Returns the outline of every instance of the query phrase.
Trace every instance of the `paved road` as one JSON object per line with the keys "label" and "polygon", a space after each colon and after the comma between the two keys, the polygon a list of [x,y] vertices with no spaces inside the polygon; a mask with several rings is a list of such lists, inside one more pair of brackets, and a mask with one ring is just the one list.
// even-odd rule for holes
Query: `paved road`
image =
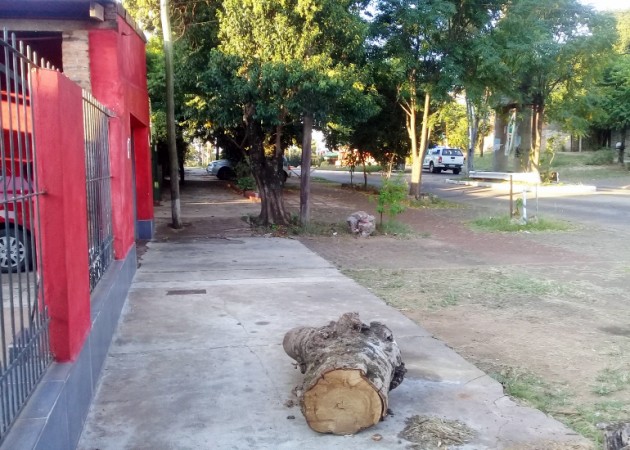
{"label": "paved road", "polygon": [[[543,187],[538,202],[534,197],[534,193],[528,198],[529,214],[535,214],[555,217],[630,234],[630,185],[630,177],[626,179],[619,179],[613,186],[609,180],[598,183],[597,189],[594,193],[576,195],[570,192],[543,195]],[[509,194],[485,187],[475,187],[450,184],[446,180],[458,179],[462,176],[454,176],[450,173],[435,174],[423,172],[422,179],[422,191],[435,194],[444,199],[498,211],[509,211]],[[312,176],[340,183],[350,183],[349,172],[326,171],[317,169]],[[369,185],[380,186],[381,178],[380,174],[369,174],[368,181]],[[363,183],[363,174],[355,174],[354,182]],[[406,174],[407,180],[411,176]]]}

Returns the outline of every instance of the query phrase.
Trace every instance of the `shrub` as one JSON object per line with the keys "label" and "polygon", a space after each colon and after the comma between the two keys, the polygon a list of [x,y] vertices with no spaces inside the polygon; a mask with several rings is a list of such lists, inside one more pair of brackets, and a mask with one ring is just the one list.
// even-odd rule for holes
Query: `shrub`
{"label": "shrub", "polygon": [[389,178],[384,178],[380,192],[378,196],[377,212],[380,214],[380,223],[382,226],[383,220],[383,213],[387,214],[391,221],[397,215],[401,213],[405,210],[405,203],[407,196],[408,187],[405,178],[401,175],[399,175],[393,179]]}
{"label": "shrub", "polygon": [[247,161],[243,160],[236,165],[235,170],[237,179],[235,184],[244,191],[249,190],[253,190],[257,187],[254,179],[251,173],[251,169]]}
{"label": "shrub", "polygon": [[236,184],[238,188],[244,191],[254,190],[256,186],[256,184],[254,178],[250,176],[239,178],[236,180]]}
{"label": "shrub", "polygon": [[301,165],[301,158],[302,152],[301,148],[297,147],[290,147],[285,151],[285,155],[287,159],[289,165],[293,166],[297,166]]}
{"label": "shrub", "polygon": [[[377,164],[373,165],[369,165],[365,166],[365,170],[367,173],[371,173],[378,172],[382,170],[382,166]],[[360,168],[363,169],[363,166]]]}

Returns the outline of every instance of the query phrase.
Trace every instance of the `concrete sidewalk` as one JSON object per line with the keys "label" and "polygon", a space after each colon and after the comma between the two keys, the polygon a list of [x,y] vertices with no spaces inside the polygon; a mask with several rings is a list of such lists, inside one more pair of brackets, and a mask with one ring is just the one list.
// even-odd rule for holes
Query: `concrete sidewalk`
{"label": "concrete sidewalk", "polygon": [[[296,240],[258,237],[149,243],[133,283],[119,328],[110,349],[99,388],[86,423],[79,446],[80,450],[163,449],[406,449],[411,443],[398,436],[410,416],[426,415],[461,421],[476,432],[475,437],[461,449],[571,449],[590,448],[587,442],[567,428],[536,410],[518,406],[503,394],[501,385],[480,371],[410,320],[344,275]],[[310,430],[298,407],[285,406],[302,377],[280,345],[286,331],[297,325],[323,325],[349,311],[358,311],[365,323],[376,319],[390,326],[400,347],[408,370],[404,383],[389,394],[392,414],[376,426],[353,436],[321,435]],[[376,433],[383,437],[378,442],[372,439]]]}

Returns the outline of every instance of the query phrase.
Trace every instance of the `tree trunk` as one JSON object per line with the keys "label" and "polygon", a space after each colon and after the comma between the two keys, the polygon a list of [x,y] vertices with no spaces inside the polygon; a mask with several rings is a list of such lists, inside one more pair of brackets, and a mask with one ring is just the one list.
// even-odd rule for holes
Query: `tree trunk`
{"label": "tree trunk", "polygon": [[313,115],[308,113],[304,115],[303,121],[303,137],[301,161],[300,192],[300,225],[304,226],[308,224],[310,220],[310,180],[312,135],[313,119]]}
{"label": "tree trunk", "polygon": [[626,133],[626,129],[625,126],[622,130],[621,137],[621,145],[618,149],[618,164],[622,165],[623,167],[625,158],[624,153],[625,149]]}
{"label": "tree trunk", "polygon": [[161,21],[163,33],[165,60],[165,67],[167,111],[166,119],[167,123],[168,155],[169,154],[172,225],[176,229],[182,228],[179,183],[179,168],[176,141],[176,136],[174,110],[174,91],[173,68],[173,48],[170,23],[169,10],[169,0],[160,0]]}
{"label": "tree trunk", "polygon": [[479,120],[478,115],[475,111],[475,108],[471,100],[470,101],[467,97],[466,101],[467,111],[467,115],[469,134],[469,140],[467,152],[467,156],[466,173],[470,173],[470,171],[474,170],[474,153],[477,139]]}
{"label": "tree trunk", "polygon": [[410,186],[409,195],[419,198],[420,194],[422,167],[422,163],[426,150],[428,139],[428,122],[430,102],[430,94],[426,91],[425,98],[421,136],[419,148],[417,144],[416,128],[415,101],[413,103],[413,123],[408,124],[408,130],[412,143],[412,174]]}
{"label": "tree trunk", "polygon": [[529,168],[530,172],[540,172],[540,159],[542,140],[542,134],[544,114],[544,106],[541,102],[533,106],[532,135],[532,148],[529,159],[530,163]]}
{"label": "tree trunk", "polygon": [[418,162],[419,168],[417,181],[414,186],[414,181],[412,178],[412,187],[413,191],[412,195],[416,198],[420,197],[422,169],[422,164],[428,144],[429,136],[429,123],[430,95],[428,91],[425,94],[425,98],[423,114],[423,120],[422,124],[420,146],[418,150]]}
{"label": "tree trunk", "polygon": [[365,154],[365,152],[361,151],[359,151],[360,161],[361,162],[363,166],[364,186],[364,190],[367,190],[368,183],[367,172]]}
{"label": "tree trunk", "polygon": [[352,434],[376,424],[388,413],[388,392],[402,383],[406,370],[398,347],[389,328],[380,322],[373,322],[369,325],[362,323],[357,313],[344,313],[339,320],[321,328],[305,327],[295,328],[286,333],[283,342],[284,351],[296,361],[305,377],[299,393],[300,406],[309,426],[317,432],[345,435]]}
{"label": "tree trunk", "polygon": [[417,95],[416,91],[413,87],[412,89],[409,102],[406,108],[404,108],[406,116],[406,127],[408,135],[410,139],[411,149],[412,165],[411,180],[409,188],[409,195],[414,195],[416,185],[419,185],[421,173],[421,163],[420,156],[418,152],[417,133]]}
{"label": "tree trunk", "polygon": [[503,106],[496,109],[494,131],[495,129],[495,140],[493,146],[493,170],[501,172],[507,171],[508,165],[508,156],[506,155],[507,137],[508,111]]}
{"label": "tree trunk", "polygon": [[290,221],[289,215],[286,211],[284,204],[281,172],[282,168],[282,155],[278,156],[276,152],[269,158],[265,157],[264,144],[264,134],[260,125],[253,117],[255,108],[250,105],[245,115],[247,131],[247,139],[249,147],[249,156],[252,173],[257,185],[261,200],[261,211],[258,220],[260,225],[288,225]]}

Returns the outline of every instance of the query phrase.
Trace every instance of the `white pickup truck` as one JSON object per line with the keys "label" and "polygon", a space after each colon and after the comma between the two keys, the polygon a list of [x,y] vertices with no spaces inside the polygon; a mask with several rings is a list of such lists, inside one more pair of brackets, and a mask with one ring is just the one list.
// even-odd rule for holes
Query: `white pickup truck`
{"label": "white pickup truck", "polygon": [[434,173],[439,173],[443,170],[452,170],[454,175],[460,173],[465,160],[463,153],[459,148],[436,147],[428,149],[422,165],[423,169],[427,169]]}

